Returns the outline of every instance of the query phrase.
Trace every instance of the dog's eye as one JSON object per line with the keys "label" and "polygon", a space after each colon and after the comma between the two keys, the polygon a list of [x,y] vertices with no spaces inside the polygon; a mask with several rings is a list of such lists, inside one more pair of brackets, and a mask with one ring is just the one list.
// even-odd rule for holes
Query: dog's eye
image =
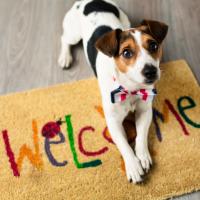
{"label": "dog's eye", "polygon": [[133,58],[133,54],[134,54],[131,50],[127,49],[125,49],[122,53],[123,57],[127,59],[131,58],[132,56]]}
{"label": "dog's eye", "polygon": [[158,47],[159,47],[158,43],[155,41],[151,40],[149,43],[148,51],[149,49],[150,53],[154,53],[158,51]]}

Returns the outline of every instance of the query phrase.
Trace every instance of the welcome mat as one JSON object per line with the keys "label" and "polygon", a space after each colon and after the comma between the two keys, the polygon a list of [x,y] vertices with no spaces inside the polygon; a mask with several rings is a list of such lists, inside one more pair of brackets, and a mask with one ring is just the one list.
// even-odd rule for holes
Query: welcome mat
{"label": "welcome mat", "polygon": [[127,181],[121,156],[109,135],[101,106],[101,99],[96,78],[84,80],[69,84],[63,84],[45,89],[39,89],[0,97],[0,200],[11,200],[15,199],[19,200],[32,199],[44,200],[51,199],[55,200],[78,199],[84,200],[107,199],[161,199],[194,191],[200,189],[200,89],[193,75],[185,61],[181,60],[162,65],[162,78],[157,87],[158,93],[153,105],[154,116],[149,135],[149,145],[154,164],[143,184],[137,185],[132,184]]}

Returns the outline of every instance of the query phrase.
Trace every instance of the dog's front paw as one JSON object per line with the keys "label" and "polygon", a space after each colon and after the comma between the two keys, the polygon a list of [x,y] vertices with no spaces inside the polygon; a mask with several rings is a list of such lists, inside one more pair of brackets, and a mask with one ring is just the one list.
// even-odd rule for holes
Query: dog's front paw
{"label": "dog's front paw", "polygon": [[72,60],[72,55],[70,53],[66,54],[61,53],[59,57],[58,62],[59,66],[63,68],[64,69],[65,68],[69,68],[71,64],[73,59]]}
{"label": "dog's front paw", "polygon": [[130,183],[131,181],[136,184],[137,183],[139,183],[143,181],[143,180],[141,176],[145,174],[144,173],[142,167],[138,158],[133,154],[133,155],[132,155],[127,158],[126,158],[125,162],[125,166],[127,178]]}
{"label": "dog's front paw", "polygon": [[136,148],[136,155],[137,157],[140,161],[143,169],[147,172],[149,171],[150,167],[152,164],[152,160],[149,152],[147,148],[147,150],[141,149],[143,150],[137,150]]}

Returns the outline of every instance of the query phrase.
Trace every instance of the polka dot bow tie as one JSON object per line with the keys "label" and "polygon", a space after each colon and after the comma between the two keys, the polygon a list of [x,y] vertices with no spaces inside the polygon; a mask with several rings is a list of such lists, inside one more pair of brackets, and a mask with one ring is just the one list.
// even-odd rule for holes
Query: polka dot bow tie
{"label": "polka dot bow tie", "polygon": [[154,96],[158,93],[157,92],[156,89],[142,89],[135,91],[129,91],[124,88],[121,86],[119,86],[119,87],[111,92],[111,102],[113,103],[122,102],[126,100],[128,98],[132,96],[135,96],[137,98],[147,102],[148,101],[153,101]]}

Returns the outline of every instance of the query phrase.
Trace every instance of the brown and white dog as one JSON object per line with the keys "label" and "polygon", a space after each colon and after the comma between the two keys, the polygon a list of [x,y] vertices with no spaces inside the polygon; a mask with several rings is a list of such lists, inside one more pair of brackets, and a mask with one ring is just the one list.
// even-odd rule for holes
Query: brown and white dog
{"label": "brown and white dog", "polygon": [[[152,120],[152,99],[155,83],[160,77],[160,71],[159,66],[162,53],[162,43],[167,33],[168,27],[166,24],[156,21],[144,20],[140,26],[135,28],[130,28],[130,23],[125,13],[111,0],[84,0],[76,2],[66,15],[63,22],[63,27],[64,31],[61,40],[62,47],[58,63],[63,68],[68,68],[72,61],[70,46],[77,44],[82,38],[85,54],[88,61],[97,76],[102,98],[102,102],[106,120],[109,131],[113,140],[117,146],[124,160],[125,164],[126,173],[128,180],[137,183],[142,181],[142,175],[149,170],[152,160],[148,148],[148,130]],[[135,119],[137,135],[134,151],[130,146],[124,129],[122,123],[129,111],[135,111]]]}

